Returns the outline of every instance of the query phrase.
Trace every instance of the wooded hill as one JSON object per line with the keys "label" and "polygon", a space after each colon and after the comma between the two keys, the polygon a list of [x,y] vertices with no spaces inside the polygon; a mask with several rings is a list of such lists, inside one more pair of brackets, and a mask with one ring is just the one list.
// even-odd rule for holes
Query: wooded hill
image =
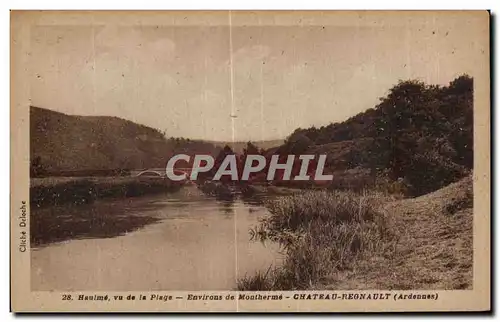
{"label": "wooded hill", "polygon": [[216,155],[221,149],[214,144],[201,141],[180,138],[166,139],[163,133],[155,129],[116,117],[102,116],[74,116],[36,107],[30,107],[30,149],[32,169],[40,175],[89,171],[90,174],[121,169],[138,169],[156,167],[164,167],[169,157],[175,153],[208,153]]}
{"label": "wooded hill", "polygon": [[448,86],[428,85],[416,80],[402,81],[390,89],[386,97],[381,98],[378,105],[343,122],[330,124],[326,126],[295,130],[274,153],[285,154],[289,153],[328,154],[327,165],[331,172],[343,175],[347,172],[354,176],[383,177],[389,180],[398,180],[403,182],[411,195],[420,195],[440,188],[465,176],[473,168],[473,79],[467,75],[463,75],[450,82]]}

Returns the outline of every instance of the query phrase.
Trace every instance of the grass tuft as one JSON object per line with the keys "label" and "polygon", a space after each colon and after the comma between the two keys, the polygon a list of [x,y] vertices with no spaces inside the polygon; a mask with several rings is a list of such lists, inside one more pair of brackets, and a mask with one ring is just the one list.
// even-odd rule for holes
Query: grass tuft
{"label": "grass tuft", "polygon": [[358,258],[368,255],[391,256],[397,238],[390,228],[390,223],[384,214],[378,211],[378,199],[374,196],[366,193],[360,194],[349,192],[327,191],[308,191],[298,194],[279,198],[268,202],[267,206],[271,215],[261,221],[260,225],[250,232],[254,239],[271,240],[280,243],[284,248],[286,255],[283,265],[277,268],[269,269],[264,273],[258,272],[254,276],[241,279],[237,287],[241,290],[279,290],[308,289],[319,283],[327,276],[332,276],[335,272],[352,268]]}

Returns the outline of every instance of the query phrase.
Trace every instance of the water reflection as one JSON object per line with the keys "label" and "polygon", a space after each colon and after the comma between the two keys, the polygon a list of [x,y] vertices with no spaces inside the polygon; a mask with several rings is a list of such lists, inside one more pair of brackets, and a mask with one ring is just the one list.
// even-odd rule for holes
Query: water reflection
{"label": "water reflection", "polygon": [[155,215],[155,211],[168,209],[173,210],[168,213],[172,216],[191,210],[210,205],[217,207],[219,213],[226,218],[230,218],[235,215],[235,201],[240,200],[247,207],[250,214],[258,211],[263,206],[264,198],[262,194],[255,194],[241,193],[242,189],[227,185],[214,184],[196,188],[192,187],[184,188],[181,192],[159,197],[142,197],[112,200],[100,200],[91,204],[79,205],[70,204],[31,209],[31,245],[36,247],[58,242],[74,239],[95,238],[110,238],[120,236],[139,229],[147,225],[159,222],[164,214],[160,217]]}
{"label": "water reflection", "polygon": [[227,218],[231,218],[234,214],[234,200],[226,200],[220,202],[219,205],[221,213]]}
{"label": "water reflection", "polygon": [[[80,207],[56,207],[44,209],[35,209],[32,213],[37,246],[31,252],[32,290],[230,290],[235,288],[237,279],[280,262],[279,245],[264,245],[250,240],[249,232],[267,213],[266,208],[258,205],[259,201],[241,197],[235,193],[234,198],[223,200],[205,194],[195,187],[189,187],[168,196],[152,196],[133,199],[97,202]],[[64,243],[52,243],[64,240],[68,241]]]}
{"label": "water reflection", "polygon": [[162,207],[163,206],[154,203],[136,202],[132,199],[125,199],[127,200],[99,202],[87,205],[66,205],[54,206],[38,209],[32,209],[31,213],[30,234],[30,241],[32,246],[42,246],[52,243],[73,239],[96,238],[109,238],[116,237],[141,228],[147,225],[158,222],[160,218],[157,218],[143,214]]}

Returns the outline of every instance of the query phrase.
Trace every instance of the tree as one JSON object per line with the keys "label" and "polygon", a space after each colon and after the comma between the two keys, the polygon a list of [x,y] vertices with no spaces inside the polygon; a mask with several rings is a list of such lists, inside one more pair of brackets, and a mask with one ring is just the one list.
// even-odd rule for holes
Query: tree
{"label": "tree", "polygon": [[[214,176],[219,168],[226,157],[228,155],[235,155],[234,151],[232,150],[230,146],[226,144],[222,150],[219,153],[214,162],[214,167],[208,172],[206,173],[208,174],[212,177]],[[228,181],[227,176],[222,176],[221,178],[221,182],[225,182]]]}
{"label": "tree", "polygon": [[284,154],[292,154],[297,155],[304,154],[310,146],[314,145],[314,143],[309,137],[304,134],[297,134],[293,136],[285,143],[283,150]]}
{"label": "tree", "polygon": [[260,154],[259,151],[258,147],[253,144],[253,143],[249,141],[247,144],[246,148],[243,149],[243,153],[246,157],[246,155],[251,155]]}

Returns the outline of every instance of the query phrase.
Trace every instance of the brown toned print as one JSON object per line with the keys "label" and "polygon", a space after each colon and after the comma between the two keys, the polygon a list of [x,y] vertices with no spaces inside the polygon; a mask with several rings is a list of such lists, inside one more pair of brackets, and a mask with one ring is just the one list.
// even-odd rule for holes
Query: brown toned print
{"label": "brown toned print", "polygon": [[490,214],[489,167],[489,17],[487,12],[313,12],[30,12],[14,11],[11,18],[11,158],[12,302],[14,311],[271,311],[288,312],[472,310],[489,310],[489,218]]}

